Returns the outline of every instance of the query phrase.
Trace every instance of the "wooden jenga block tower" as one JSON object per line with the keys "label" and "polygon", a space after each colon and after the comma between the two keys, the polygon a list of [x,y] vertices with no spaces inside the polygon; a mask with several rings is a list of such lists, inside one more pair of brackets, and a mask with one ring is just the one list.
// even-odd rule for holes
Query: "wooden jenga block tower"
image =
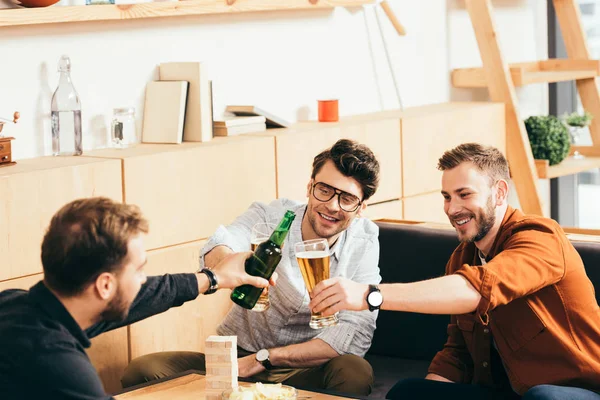
{"label": "wooden jenga block tower", "polygon": [[206,366],[206,400],[221,400],[222,393],[227,389],[236,388],[238,384],[237,340],[237,336],[209,336],[206,340],[205,352]]}

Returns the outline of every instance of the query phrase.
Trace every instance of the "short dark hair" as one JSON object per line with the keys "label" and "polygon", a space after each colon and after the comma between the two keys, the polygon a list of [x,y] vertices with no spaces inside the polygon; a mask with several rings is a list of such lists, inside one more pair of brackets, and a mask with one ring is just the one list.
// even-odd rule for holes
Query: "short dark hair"
{"label": "short dark hair", "polygon": [[348,139],[340,139],[329,149],[323,151],[314,158],[312,174],[311,178],[314,179],[323,166],[327,161],[331,160],[339,171],[345,176],[353,178],[360,184],[363,194],[363,201],[368,199],[376,192],[379,182],[379,176],[380,166],[373,152],[367,146]]}
{"label": "short dark hair", "polygon": [[45,282],[51,289],[64,296],[73,296],[79,294],[101,274],[105,272],[119,273],[127,256],[129,239],[141,232],[148,233],[148,223],[137,206],[119,203],[105,197],[96,197],[76,200],[65,205],[53,216],[42,243],[41,254]]}
{"label": "short dark hair", "polygon": [[476,143],[465,143],[445,152],[438,162],[437,168],[442,171],[452,169],[465,162],[472,162],[478,169],[489,177],[492,184],[501,179],[508,181],[510,178],[509,165],[503,154],[497,148],[490,146],[486,146]]}

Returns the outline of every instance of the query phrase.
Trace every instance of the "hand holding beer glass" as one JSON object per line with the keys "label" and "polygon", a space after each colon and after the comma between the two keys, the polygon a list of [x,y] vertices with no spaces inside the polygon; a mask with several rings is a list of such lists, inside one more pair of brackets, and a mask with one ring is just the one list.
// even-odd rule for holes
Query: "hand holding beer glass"
{"label": "hand holding beer glass", "polygon": [[[315,286],[320,282],[330,277],[330,255],[328,243],[326,239],[316,239],[300,242],[295,244],[295,252],[297,259],[307,290],[311,293]],[[338,321],[337,313],[331,316],[322,316],[321,313],[312,313],[309,326],[314,329],[319,329],[330,326],[336,325]]]}
{"label": "hand holding beer glass", "polygon": [[[266,223],[258,223],[253,226],[251,234],[251,251],[255,251],[256,247],[263,242],[269,239],[269,238],[277,226],[276,224]],[[267,310],[270,306],[270,302],[268,294],[268,288],[265,288],[255,305],[251,311],[259,312],[263,312]]]}

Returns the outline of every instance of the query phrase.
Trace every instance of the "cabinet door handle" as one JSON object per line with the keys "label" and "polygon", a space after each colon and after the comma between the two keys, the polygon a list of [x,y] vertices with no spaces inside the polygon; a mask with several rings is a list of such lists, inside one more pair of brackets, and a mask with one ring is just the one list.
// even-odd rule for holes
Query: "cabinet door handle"
{"label": "cabinet door handle", "polygon": [[4,149],[4,145],[0,144],[0,150],[3,150]]}

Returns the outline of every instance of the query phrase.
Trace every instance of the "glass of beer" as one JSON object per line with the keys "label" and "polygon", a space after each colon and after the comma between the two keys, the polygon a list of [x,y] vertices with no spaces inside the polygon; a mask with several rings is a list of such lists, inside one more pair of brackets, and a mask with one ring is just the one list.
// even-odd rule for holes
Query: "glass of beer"
{"label": "glass of beer", "polygon": [[[307,289],[310,294],[316,285],[320,282],[330,277],[330,255],[328,243],[326,239],[316,239],[300,242],[295,244],[295,252],[300,269]],[[314,329],[319,329],[330,326],[336,325],[338,321],[337,313],[331,316],[324,316],[319,313],[312,313],[309,326]]]}
{"label": "glass of beer", "polygon": [[[256,247],[261,243],[269,239],[270,236],[276,228],[278,226],[276,224],[266,223],[258,223],[253,226],[251,234],[251,251],[255,251]],[[270,306],[270,302],[268,294],[268,288],[265,288],[261,294],[255,305],[251,311],[259,312],[263,312],[267,310]]]}

